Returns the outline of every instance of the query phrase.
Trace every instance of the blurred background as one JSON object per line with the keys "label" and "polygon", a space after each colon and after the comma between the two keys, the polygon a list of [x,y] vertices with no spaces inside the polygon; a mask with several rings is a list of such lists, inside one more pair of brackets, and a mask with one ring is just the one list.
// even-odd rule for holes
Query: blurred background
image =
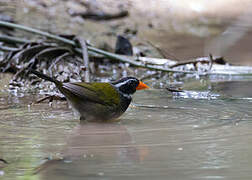
{"label": "blurred background", "polygon": [[[117,35],[125,35],[129,37],[133,45],[145,51],[147,56],[156,57],[161,57],[160,52],[155,51],[156,48],[160,48],[166,58],[177,60],[187,60],[195,57],[206,56],[210,53],[217,56],[223,56],[231,63],[245,65],[252,65],[251,58],[252,53],[250,43],[252,39],[251,32],[251,13],[252,0],[224,0],[220,1],[216,0],[209,1],[199,0],[179,0],[175,1],[169,0],[123,0],[119,1],[115,0],[32,0],[1,0],[0,5],[0,15],[2,19],[7,17],[18,23],[59,34],[75,34],[83,37],[97,47],[109,50],[114,48]],[[120,14],[126,12],[125,16],[108,19],[97,19],[92,17],[102,15]],[[139,49],[135,49],[136,54]]]}

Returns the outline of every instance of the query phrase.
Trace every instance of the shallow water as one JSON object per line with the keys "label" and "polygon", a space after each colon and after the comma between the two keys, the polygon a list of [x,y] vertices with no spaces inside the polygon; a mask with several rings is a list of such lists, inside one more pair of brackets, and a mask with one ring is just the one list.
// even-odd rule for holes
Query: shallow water
{"label": "shallow water", "polygon": [[[252,95],[250,91],[252,83],[249,79],[245,81],[227,81],[210,83],[213,93],[221,95],[216,98],[206,98],[198,99],[181,96],[174,97],[165,90],[151,90],[137,92],[134,96],[134,102],[137,107],[132,107],[121,117],[121,121],[116,123],[89,123],[81,124],[64,102],[54,102],[52,108],[46,103],[30,106],[27,105],[39,97],[31,94],[25,94],[19,98],[4,91],[0,95],[0,157],[10,162],[5,168],[1,169],[0,179],[32,178],[47,179],[133,179],[251,179],[252,153],[252,123],[251,102]],[[188,85],[189,92],[200,92],[192,89],[197,86]],[[36,170],[37,175],[30,175]],[[44,160],[49,157],[54,160]],[[185,85],[194,83],[189,81]]]}

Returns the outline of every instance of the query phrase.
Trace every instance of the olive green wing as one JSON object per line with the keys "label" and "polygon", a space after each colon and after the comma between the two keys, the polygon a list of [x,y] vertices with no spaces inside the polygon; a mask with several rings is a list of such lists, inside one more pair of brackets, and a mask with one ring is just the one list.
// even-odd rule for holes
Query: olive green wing
{"label": "olive green wing", "polygon": [[86,83],[79,82],[75,83],[63,83],[62,87],[60,89],[63,94],[69,98],[73,98],[77,101],[81,99],[82,100],[86,100],[94,102],[105,105],[118,105],[120,102],[120,96],[118,92],[111,84],[107,83]]}

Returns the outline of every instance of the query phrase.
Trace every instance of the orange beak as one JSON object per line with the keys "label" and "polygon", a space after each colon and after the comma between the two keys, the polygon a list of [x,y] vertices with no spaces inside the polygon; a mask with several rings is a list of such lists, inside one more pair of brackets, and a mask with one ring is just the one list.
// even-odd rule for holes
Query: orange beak
{"label": "orange beak", "polygon": [[140,90],[150,88],[148,86],[141,81],[139,81],[139,85],[137,86],[136,90]]}

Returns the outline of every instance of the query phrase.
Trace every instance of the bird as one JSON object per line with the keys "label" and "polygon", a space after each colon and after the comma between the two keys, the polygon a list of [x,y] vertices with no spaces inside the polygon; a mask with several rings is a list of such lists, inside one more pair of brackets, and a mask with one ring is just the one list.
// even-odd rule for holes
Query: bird
{"label": "bird", "polygon": [[126,111],[128,107],[132,100],[132,96],[137,90],[141,90],[149,88],[146,84],[134,77],[125,77],[113,82],[108,83],[102,82],[94,82],[90,83],[82,82],[72,82],[64,83],[58,80],[33,69],[30,69],[30,73],[34,74],[40,78],[54,83],[59,90],[66,98],[71,106],[78,112],[80,116],[80,120],[91,121],[109,121],[117,119]]}

